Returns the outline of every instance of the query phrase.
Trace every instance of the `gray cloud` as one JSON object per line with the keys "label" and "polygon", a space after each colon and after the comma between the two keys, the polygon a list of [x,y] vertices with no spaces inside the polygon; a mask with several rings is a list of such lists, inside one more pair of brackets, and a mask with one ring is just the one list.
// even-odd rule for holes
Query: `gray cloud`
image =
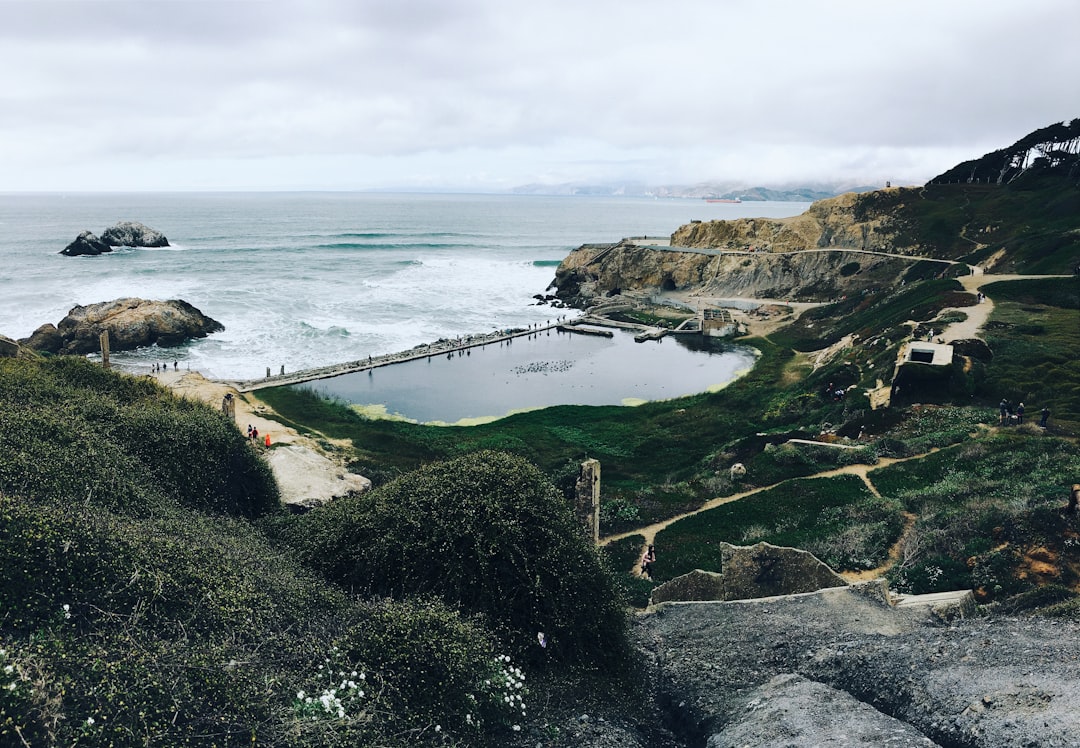
{"label": "gray cloud", "polygon": [[0,0],[0,190],[114,188],[471,186],[482,189],[536,181],[635,179],[648,183],[856,178],[922,181],[960,161],[1004,145],[1049,122],[1080,116],[1080,87],[1070,72],[1080,68],[1080,49],[1070,37],[1080,25],[1080,5],[1070,0],[909,2],[887,5],[859,0],[743,2],[734,0],[591,0],[454,0],[214,0]]}

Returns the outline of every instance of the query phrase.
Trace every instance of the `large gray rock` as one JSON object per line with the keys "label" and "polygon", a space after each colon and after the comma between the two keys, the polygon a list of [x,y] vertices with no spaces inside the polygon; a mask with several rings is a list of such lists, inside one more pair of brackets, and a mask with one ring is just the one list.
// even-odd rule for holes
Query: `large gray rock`
{"label": "large gray rock", "polygon": [[811,592],[826,588],[847,587],[847,582],[809,552],[793,548],[781,547],[762,542],[752,546],[737,546],[720,542],[722,573],[695,570],[656,587],[650,596],[653,604],[675,601],[736,600]]}
{"label": "large gray rock", "polygon": [[892,748],[933,748],[938,745],[907,723],[882,713],[845,692],[794,674],[788,674],[775,677],[753,692],[744,713],[708,739],[707,748],[743,748],[747,746],[783,746],[787,748],[817,748],[821,746],[888,746]]}
{"label": "large gray rock", "polygon": [[[724,602],[666,603],[635,619],[635,632],[650,663],[660,702],[668,706],[668,723],[676,726],[686,744],[722,747],[839,745],[872,747],[929,745],[881,715],[898,720],[939,745],[969,748],[1076,747],[1080,716],[1080,621],[1047,619],[971,618],[943,624],[928,606],[895,607],[877,597],[849,587],[791,596]],[[824,716],[836,725],[833,740],[812,741]],[[827,686],[831,691],[800,685],[791,675]],[[894,729],[895,744],[880,739],[880,729]],[[754,728],[778,733],[754,739]],[[854,702],[873,707],[876,715]]]}
{"label": "large gray rock", "polygon": [[117,300],[73,308],[57,327],[64,342],[59,352],[65,354],[84,354],[100,350],[99,335],[108,329],[111,351],[130,350],[155,344],[162,346],[173,346],[223,330],[223,326],[183,300],[156,301],[133,298],[124,298]]}
{"label": "large gray rock", "polygon": [[163,247],[170,246],[167,238],[160,232],[138,222],[124,221],[116,224],[108,228],[102,233],[101,240],[111,246],[142,247]]}
{"label": "large gray rock", "polygon": [[112,251],[112,247],[108,244],[100,239],[90,231],[83,231],[78,235],[76,239],[59,253],[68,256],[98,255]]}

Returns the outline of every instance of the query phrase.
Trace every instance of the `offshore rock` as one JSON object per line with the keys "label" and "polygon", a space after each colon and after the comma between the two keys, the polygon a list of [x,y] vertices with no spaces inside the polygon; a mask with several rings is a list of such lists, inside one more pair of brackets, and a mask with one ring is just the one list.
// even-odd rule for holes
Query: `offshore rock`
{"label": "offshore rock", "polygon": [[90,231],[84,231],[79,234],[75,240],[59,253],[67,256],[98,255],[112,251],[112,247],[108,244],[100,239]]}
{"label": "offshore rock", "polygon": [[208,317],[187,302],[180,300],[157,301],[134,298],[125,298],[117,300],[73,308],[57,327],[63,341],[59,354],[85,354],[100,350],[99,336],[104,331],[109,331],[110,349],[114,351],[130,350],[155,344],[162,346],[174,346],[225,329],[222,324]]}
{"label": "offshore rock", "polygon": [[116,224],[108,228],[102,233],[101,240],[111,246],[142,247],[168,247],[169,243],[166,237],[160,232],[138,222],[124,221]]}

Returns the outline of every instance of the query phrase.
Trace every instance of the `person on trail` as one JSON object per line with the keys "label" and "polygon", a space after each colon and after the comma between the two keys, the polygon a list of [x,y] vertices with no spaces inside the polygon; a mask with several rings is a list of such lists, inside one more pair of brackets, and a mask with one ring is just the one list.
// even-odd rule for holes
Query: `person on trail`
{"label": "person on trail", "polygon": [[269,449],[271,445],[271,439],[269,434],[268,432],[265,436],[265,446],[268,450]]}
{"label": "person on trail", "polygon": [[1048,407],[1044,406],[1040,414],[1040,419],[1039,426],[1043,428],[1047,428],[1048,420],[1050,415],[1050,411]]}
{"label": "person on trail", "polygon": [[1025,409],[1024,403],[1020,402],[1016,408],[1017,422],[1019,424],[1023,424],[1023,421]]}
{"label": "person on trail", "polygon": [[999,425],[1005,425],[1007,416],[1008,415],[1009,405],[1007,400],[1003,398],[999,404]]}
{"label": "person on trail", "polygon": [[654,545],[650,544],[642,558],[641,567],[642,576],[647,576],[651,581],[652,577],[652,567],[656,557]]}
{"label": "person on trail", "polygon": [[1071,514],[1075,514],[1077,511],[1077,507],[1080,502],[1080,484],[1074,484],[1071,491],[1067,511]]}

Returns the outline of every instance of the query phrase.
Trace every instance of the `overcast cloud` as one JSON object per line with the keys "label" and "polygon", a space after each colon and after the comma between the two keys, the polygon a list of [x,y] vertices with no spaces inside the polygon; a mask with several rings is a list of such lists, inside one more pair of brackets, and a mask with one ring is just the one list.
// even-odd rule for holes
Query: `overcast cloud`
{"label": "overcast cloud", "polygon": [[921,183],[959,162],[1009,144],[1036,128],[1080,116],[1080,1],[1059,0],[527,0],[0,0],[0,190],[269,189],[502,189],[528,183],[637,181],[655,185],[721,181],[752,185],[844,179],[867,182]]}

